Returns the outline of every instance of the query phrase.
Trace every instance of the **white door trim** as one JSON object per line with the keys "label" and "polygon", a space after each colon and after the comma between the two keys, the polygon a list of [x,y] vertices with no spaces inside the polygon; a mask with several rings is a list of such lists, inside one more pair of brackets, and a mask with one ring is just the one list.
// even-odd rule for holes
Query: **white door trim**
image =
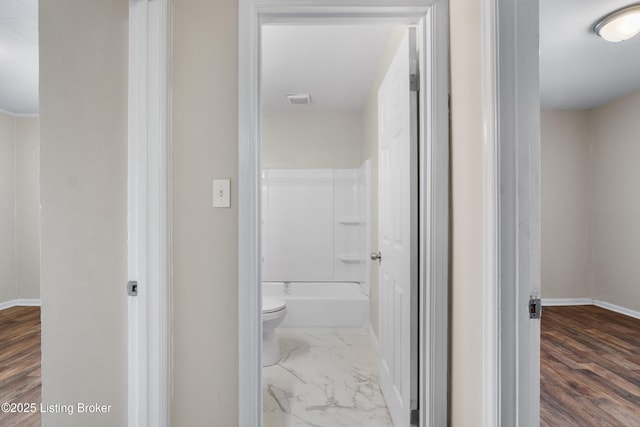
{"label": "white door trim", "polygon": [[260,230],[260,88],[259,84],[260,26],[262,22],[301,22],[322,19],[326,22],[365,21],[404,22],[419,21],[420,67],[431,72],[421,72],[420,112],[420,177],[422,189],[420,204],[420,287],[425,291],[420,294],[420,352],[420,414],[419,425],[423,427],[448,425],[448,300],[449,132],[448,97],[449,93],[448,52],[448,0],[347,0],[329,3],[321,0],[302,0],[293,4],[287,0],[240,0],[239,7],[239,325],[239,426],[244,427],[258,427],[262,425],[261,344],[261,327],[260,254],[261,241]]}
{"label": "white door trim", "polygon": [[528,301],[530,296],[540,296],[540,179],[538,49],[538,1],[520,2],[516,0],[482,0],[483,111],[484,133],[483,186],[484,220],[483,337],[483,426],[539,426],[539,321],[528,319]]}
{"label": "white door trim", "polygon": [[433,427],[449,425],[449,341],[449,177],[449,16],[448,1],[439,1],[432,4],[422,24],[432,29],[419,28],[418,37],[423,39],[418,41],[422,53],[419,58],[421,92],[419,97],[420,127],[419,135],[420,151],[419,177],[421,187],[424,191],[419,202],[420,255],[419,266],[419,276],[420,290],[427,290],[421,294],[419,313],[420,319],[419,366],[420,372],[419,391],[421,409],[419,427]]}
{"label": "white door trim", "polygon": [[170,395],[170,213],[170,0],[130,0],[129,33],[129,137],[128,190],[128,252],[129,280],[138,281],[138,296],[128,298],[128,427],[169,426]]}

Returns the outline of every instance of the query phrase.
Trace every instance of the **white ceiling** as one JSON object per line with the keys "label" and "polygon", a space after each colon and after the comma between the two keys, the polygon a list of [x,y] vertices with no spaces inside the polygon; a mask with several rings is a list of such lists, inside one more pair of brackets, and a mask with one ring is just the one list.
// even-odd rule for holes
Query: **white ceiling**
{"label": "white ceiling", "polygon": [[605,42],[591,30],[598,19],[629,4],[634,4],[634,0],[540,0],[540,71],[541,103],[543,107],[569,109],[590,109],[626,94],[640,89],[640,36],[620,43]]}
{"label": "white ceiling", "polygon": [[[263,32],[263,106],[266,111],[357,110],[361,107],[372,80],[375,69],[390,32],[390,27],[326,26],[267,26]],[[621,43],[608,43],[591,31],[598,19],[629,4],[633,4],[633,0],[540,0],[540,70],[541,104],[545,108],[584,109],[593,108],[631,92],[640,90],[640,36]],[[286,93],[306,92],[311,94],[313,104],[309,106],[292,106],[287,104]]]}
{"label": "white ceiling", "polygon": [[[377,66],[392,28],[388,25],[318,25],[308,26],[286,25],[271,25],[263,27],[262,36],[262,102],[264,111],[353,111],[360,110],[371,85]],[[310,105],[289,105],[285,95],[293,93],[309,93],[312,101]]]}
{"label": "white ceiling", "polygon": [[[360,110],[373,78],[375,70],[391,30],[390,26],[271,26],[263,27],[263,106],[267,111],[314,110]],[[621,43],[609,43],[596,36],[591,29],[599,18],[630,3],[634,0],[540,0],[540,68],[541,104],[546,108],[588,109],[640,89],[640,36]],[[19,114],[33,114],[38,112],[38,0],[0,0],[0,109]],[[311,93],[312,106],[289,106],[284,95],[298,92]]]}
{"label": "white ceiling", "polygon": [[34,114],[38,112],[38,0],[0,0],[0,109],[17,114]]}

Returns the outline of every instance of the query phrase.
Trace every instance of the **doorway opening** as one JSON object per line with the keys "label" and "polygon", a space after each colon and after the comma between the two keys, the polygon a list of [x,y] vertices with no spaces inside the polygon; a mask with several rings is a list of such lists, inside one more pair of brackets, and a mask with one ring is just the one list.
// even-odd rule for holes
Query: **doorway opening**
{"label": "doorway opening", "polygon": [[[4,2],[0,8],[0,98],[0,343],[0,363],[5,368],[0,378],[2,402],[29,402],[30,408],[39,406],[42,400],[41,383],[41,301],[40,278],[40,158],[39,79],[38,2],[34,1]],[[41,413],[33,410],[17,411],[0,411],[0,425],[36,425],[40,423]]]}
{"label": "doorway opening", "polygon": [[[628,4],[620,1],[604,4],[594,1],[580,2],[578,15],[559,23],[556,18],[569,5],[540,0],[540,65],[541,291],[542,295],[540,393],[541,425],[640,425],[638,400],[640,377],[636,358],[640,345],[640,290],[631,284],[640,279],[640,271],[635,260],[638,256],[637,241],[640,231],[636,218],[639,199],[634,196],[640,175],[634,161],[640,154],[640,145],[635,137],[640,130],[637,118],[640,113],[640,87],[637,76],[640,71],[640,37],[618,43],[606,41],[593,30],[602,17]],[[578,72],[589,68],[589,73]]]}
{"label": "doorway opening", "polygon": [[[395,213],[406,229],[391,248],[406,246],[405,263],[397,266],[406,279],[405,295],[410,295],[409,276],[417,283],[417,265],[410,265],[412,247],[402,238],[418,233],[409,231],[412,217],[417,218],[417,197],[410,198],[410,188],[417,188],[417,160],[414,168],[409,154],[417,152],[417,111],[410,112],[409,58],[410,36],[415,54],[415,31],[404,25],[377,24],[267,25],[261,27],[262,142],[261,198],[263,357],[263,426],[284,426],[298,420],[320,425],[361,424],[387,426],[408,424],[409,415],[394,406],[389,414],[385,400],[393,405],[398,384],[392,383],[394,363],[409,368],[411,350],[403,362],[400,341],[383,332],[395,330],[400,338],[403,325],[417,329],[418,316],[394,327],[393,300],[388,288],[405,286],[401,279],[379,285],[378,276],[394,257],[390,249],[378,247],[379,217],[392,220]],[[391,117],[383,118],[381,103],[401,89],[406,101],[406,115],[413,114],[414,136],[394,134],[403,144],[391,159],[384,148],[379,162],[380,130],[393,124]],[[378,185],[393,178],[389,171],[406,171],[404,178],[408,182],[412,169],[415,175],[406,185],[390,184],[398,191],[378,191]],[[382,360],[388,384],[381,389],[378,377],[378,354],[389,356]],[[404,85],[386,77],[405,62]],[[416,372],[397,372],[394,377],[406,374],[407,397],[412,378],[417,378]],[[369,254],[382,251],[382,257],[371,261]]]}
{"label": "doorway opening", "polygon": [[[540,82],[544,92],[543,59],[548,50],[537,42],[542,31],[538,20],[540,2],[518,3],[512,0],[488,0],[484,5],[483,23],[484,92],[485,156],[484,168],[485,242],[485,288],[484,356],[485,362],[483,380],[485,386],[484,423],[490,425],[499,421],[517,425],[540,425],[540,361],[540,323],[530,313],[542,289],[544,298],[553,297],[548,286],[557,284],[539,276],[546,274],[544,264],[551,265],[544,258],[540,269],[540,256],[546,256],[540,241],[540,224],[544,240],[545,217],[541,222],[540,189],[541,154],[540,149]],[[589,35],[593,23],[609,11],[601,11],[585,21],[585,11],[581,10],[573,23],[563,20],[561,33],[574,41]],[[580,70],[589,69],[589,73],[574,72],[559,59],[565,60],[568,52],[556,53],[549,59],[570,75],[559,88],[547,87],[562,99],[561,90],[576,83],[576,75],[598,74],[592,66],[575,67]],[[603,55],[594,55],[594,65],[603,64],[606,69],[617,60],[603,60]],[[552,38],[553,49],[566,46],[567,38]],[[595,299],[578,297],[558,303],[587,303]],[[568,259],[568,251],[557,246],[562,253],[555,262]],[[572,52],[584,52],[584,47],[573,46]],[[589,84],[597,89],[608,85]],[[554,302],[542,299],[543,306]],[[552,180],[552,184],[557,187],[560,181]],[[609,193],[623,193],[617,188]],[[566,168],[560,168],[561,173],[567,173]],[[564,244],[574,244],[565,238]],[[543,169],[543,198],[545,178]],[[631,296],[625,301],[636,301]],[[606,209],[608,203],[600,203]],[[638,71],[631,70],[633,77]],[[567,232],[565,227],[558,231]],[[634,58],[638,55],[625,55]]]}
{"label": "doorway opening", "polygon": [[[338,251],[335,246],[340,238],[319,226],[303,236],[316,239],[334,254],[332,259],[303,248],[283,258],[277,252],[284,242],[295,249],[298,235],[290,236],[299,218],[321,214],[322,209],[327,215],[315,220],[328,224],[328,216],[348,230],[346,235],[371,234],[357,229],[366,227],[366,211],[356,209],[335,218],[335,209],[325,209],[329,204],[339,206],[335,198],[344,183],[354,194],[367,185],[358,183],[359,174],[366,183],[366,166],[356,164],[349,168],[318,165],[307,167],[263,168],[262,161],[270,155],[266,145],[269,131],[291,129],[291,125],[272,125],[284,117],[261,110],[267,95],[259,62],[265,54],[262,42],[270,29],[304,24],[318,25],[391,24],[417,27],[418,62],[423,72],[417,76],[421,88],[416,102],[421,113],[416,120],[424,131],[419,136],[414,161],[420,191],[416,200],[416,243],[414,284],[422,291],[411,301],[416,303],[415,348],[415,412],[405,411],[406,420],[398,425],[442,425],[447,419],[447,347],[448,143],[448,123],[447,20],[446,1],[419,7],[388,7],[366,8],[347,5],[333,8],[319,7],[269,8],[268,4],[241,1],[240,56],[240,224],[240,426],[262,425],[263,296],[267,278],[282,289],[274,291],[288,296],[310,280],[297,275],[296,269],[326,277],[341,270],[365,296],[373,290],[362,261],[369,249],[356,238],[350,251]],[[266,396],[278,407],[276,389],[267,387]],[[294,194],[315,195],[306,202],[291,202]],[[294,88],[295,101],[307,98],[303,88]],[[307,131],[303,139],[297,138],[300,145],[317,133]],[[366,199],[366,191],[359,191],[365,197],[345,199],[358,206],[357,200]],[[274,215],[282,211],[285,215],[274,221]],[[283,151],[294,157],[295,148]],[[287,273],[282,269],[287,265],[295,267]],[[283,228],[290,235],[282,239]],[[300,188],[301,182],[306,182],[307,188]],[[322,239],[331,234],[334,239]],[[371,303],[364,298],[365,307]]]}

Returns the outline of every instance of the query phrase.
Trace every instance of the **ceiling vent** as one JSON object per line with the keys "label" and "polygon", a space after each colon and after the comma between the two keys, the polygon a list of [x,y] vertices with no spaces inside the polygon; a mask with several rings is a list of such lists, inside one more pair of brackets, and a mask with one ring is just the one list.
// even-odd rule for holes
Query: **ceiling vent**
{"label": "ceiling vent", "polygon": [[290,94],[286,96],[289,103],[289,104],[294,105],[306,105],[311,104],[311,98],[309,94]]}

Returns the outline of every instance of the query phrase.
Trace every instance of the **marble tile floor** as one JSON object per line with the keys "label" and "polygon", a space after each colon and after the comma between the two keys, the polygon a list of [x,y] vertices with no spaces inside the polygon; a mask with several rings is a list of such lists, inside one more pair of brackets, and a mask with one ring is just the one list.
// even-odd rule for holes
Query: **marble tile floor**
{"label": "marble tile floor", "polygon": [[263,427],[353,427],[357,426],[378,427],[393,427],[386,405],[378,384],[378,370],[377,351],[372,336],[367,331],[326,332],[309,329],[278,329],[282,358],[278,364],[263,368]]}

